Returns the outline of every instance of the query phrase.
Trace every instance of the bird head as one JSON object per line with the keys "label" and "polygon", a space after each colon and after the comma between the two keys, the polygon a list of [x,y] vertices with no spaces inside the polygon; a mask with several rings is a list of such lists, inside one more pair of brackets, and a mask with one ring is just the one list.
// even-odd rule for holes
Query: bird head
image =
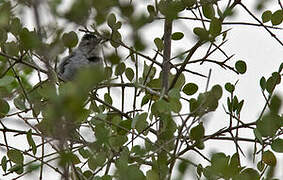
{"label": "bird head", "polygon": [[82,48],[88,50],[86,51],[90,50],[95,49],[99,46],[100,42],[102,39],[92,34],[86,33],[88,34],[85,34],[82,38],[81,43],[80,41],[79,48]]}

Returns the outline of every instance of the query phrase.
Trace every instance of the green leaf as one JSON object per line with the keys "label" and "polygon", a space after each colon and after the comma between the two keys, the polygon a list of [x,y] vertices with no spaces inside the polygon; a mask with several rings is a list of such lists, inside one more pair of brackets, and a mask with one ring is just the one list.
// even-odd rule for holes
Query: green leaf
{"label": "green leaf", "polygon": [[201,176],[203,172],[203,168],[201,164],[198,164],[197,167],[197,173],[200,177]]}
{"label": "green leaf", "polygon": [[205,129],[204,128],[203,123],[200,123],[200,124],[194,127],[190,130],[190,138],[193,140],[200,141],[204,136]]}
{"label": "green leaf", "polygon": [[193,6],[197,1],[198,0],[182,0],[183,3],[185,7],[189,8]]}
{"label": "green leaf", "polygon": [[110,28],[112,28],[116,23],[116,18],[115,14],[111,13],[108,17],[107,19],[107,23]]}
{"label": "green leaf", "polygon": [[[129,132],[124,130],[122,131],[127,132],[123,135],[119,135],[115,136],[112,135],[109,140],[110,145],[117,149],[118,150],[126,143],[128,139],[127,136],[123,136],[127,133]],[[130,127],[130,122],[129,125]],[[120,134],[119,132],[118,134]]]}
{"label": "green leaf", "polygon": [[186,170],[188,167],[188,163],[185,161],[181,161],[178,166],[178,169],[179,173],[184,174]]}
{"label": "green leaf", "polygon": [[120,57],[114,53],[112,54],[107,58],[110,62],[112,64],[118,64],[120,61]]}
{"label": "green leaf", "polygon": [[160,88],[161,86],[161,79],[159,78],[157,79],[152,79],[147,85],[151,88]]}
{"label": "green leaf", "polygon": [[119,20],[112,28],[112,30],[116,31],[120,29],[122,25],[122,24]]}
{"label": "green leaf", "polygon": [[120,45],[120,44],[122,37],[120,33],[119,32],[115,30],[116,31],[112,31],[111,39],[112,39],[110,42],[110,43],[114,48],[118,48]]}
{"label": "green leaf", "polygon": [[242,108],[244,103],[244,100],[241,100],[238,104],[237,111],[236,109],[237,114],[240,114]]}
{"label": "green leaf", "polygon": [[126,76],[129,81],[132,81],[134,77],[135,74],[133,70],[131,69],[133,68],[126,68],[125,73]]}
{"label": "green leaf", "polygon": [[267,80],[266,85],[266,89],[268,93],[272,93],[276,85],[276,79],[272,76]]}
{"label": "green leaf", "polygon": [[263,170],[265,166],[263,162],[261,161],[260,160],[257,164],[257,168],[260,172],[261,171]]}
{"label": "green leaf", "polygon": [[180,93],[180,91],[178,89],[175,88],[171,89],[168,93],[168,94],[170,98],[174,98],[179,100],[181,96]]}
{"label": "green leaf", "polygon": [[95,162],[95,158],[91,157],[90,157],[87,162],[88,164],[89,169],[94,170],[92,171],[96,170],[97,166]]}
{"label": "green leaf", "polygon": [[79,153],[84,159],[85,157],[85,159],[90,157],[91,155],[91,154],[87,149],[81,148],[79,149]]}
{"label": "green leaf", "polygon": [[139,133],[144,132],[144,134],[147,133],[143,131],[147,128],[148,124],[146,120],[148,115],[148,113],[143,113],[139,115],[138,114],[138,118],[136,123],[135,128]]}
{"label": "green leaf", "polygon": [[1,165],[4,172],[6,172],[7,168],[7,160],[6,156],[3,156],[2,160],[1,158]]}
{"label": "green leaf", "polygon": [[158,115],[166,113],[170,113],[170,111],[171,113],[170,108],[168,104],[165,100],[161,99],[157,101],[152,104],[151,111],[153,115]]}
{"label": "green leaf", "polygon": [[223,92],[221,86],[219,85],[214,85],[211,90],[212,91],[210,91],[213,97],[219,100],[222,96]]}
{"label": "green leaf", "polygon": [[4,44],[5,50],[6,48],[7,54],[9,54],[11,56],[18,56],[19,54],[19,47],[18,43],[17,43],[13,41],[9,42],[7,42]]}
{"label": "green leaf", "polygon": [[250,179],[255,180],[260,180],[260,176],[258,172],[254,169],[250,168],[248,168],[244,170],[239,174],[241,175],[236,176],[235,180],[252,180]]}
{"label": "green leaf", "polygon": [[268,150],[268,151],[263,152],[262,157],[262,161],[266,164],[270,166],[275,166],[277,162],[276,157],[272,152]]}
{"label": "green leaf", "polygon": [[260,80],[260,86],[262,90],[265,90],[266,88],[266,81],[265,77],[262,77]]}
{"label": "green leaf", "polygon": [[183,2],[177,1],[173,1],[161,0],[158,5],[158,9],[160,12],[162,14],[168,18],[171,19],[177,18],[178,13],[184,9],[184,7],[182,3]]}
{"label": "green leaf", "polygon": [[281,63],[279,67],[278,71],[280,74],[283,68],[283,63]]}
{"label": "green leaf", "polygon": [[196,84],[192,83],[189,83],[185,85],[182,90],[186,95],[192,95],[196,93],[198,89],[198,86]]}
{"label": "green leaf", "polygon": [[239,154],[238,153],[234,153],[231,158],[230,160],[229,167],[231,171],[230,172],[232,177],[239,173],[240,169],[239,167],[241,167],[240,164],[239,158]]}
{"label": "green leaf", "polygon": [[141,103],[141,107],[142,106],[148,103],[151,98],[151,95],[150,94],[146,94],[143,98]]}
{"label": "green leaf", "polygon": [[18,174],[22,174],[23,172],[23,165],[21,164],[17,164],[13,165],[8,171],[11,172],[16,172]]}
{"label": "green leaf", "polygon": [[62,38],[64,45],[65,46],[69,48],[72,48],[76,46],[78,42],[78,38],[76,33],[73,31],[72,31],[68,33],[64,33],[62,37]]}
{"label": "green leaf", "polygon": [[8,37],[7,33],[4,29],[0,29],[0,42],[1,44],[6,42],[6,41]]}
{"label": "green leaf", "polygon": [[229,82],[225,84],[225,88],[228,92],[232,93],[235,89],[234,85]]}
{"label": "green leaf", "polygon": [[37,32],[31,31],[30,32],[27,28],[23,28],[21,32],[20,33],[20,39],[21,47],[26,50],[38,48],[40,44],[40,40],[36,33]]}
{"label": "green leaf", "polygon": [[261,16],[263,23],[265,23],[271,20],[272,12],[270,10],[266,10],[268,11],[263,12],[262,17]]}
{"label": "green leaf", "polygon": [[253,131],[254,134],[257,140],[262,144],[263,144],[262,136],[256,127]]}
{"label": "green leaf", "polygon": [[162,40],[159,38],[155,38],[154,41],[155,44],[158,50],[158,51],[162,51],[164,49],[164,45]]}
{"label": "green leaf", "polygon": [[[36,89],[38,94],[47,99],[50,99],[56,96],[56,90],[54,86],[54,85],[49,82],[45,82],[47,83],[43,83]],[[38,96],[36,96],[35,101],[36,103],[36,101],[40,101],[40,97],[39,99]]]}
{"label": "green leaf", "polygon": [[30,129],[27,133],[27,135],[26,135],[28,143],[32,149],[33,154],[35,155],[37,151],[37,148],[35,143],[32,137],[32,130]]}
{"label": "green leaf", "polygon": [[271,145],[272,150],[279,153],[283,153],[283,139],[278,138],[274,140]]}
{"label": "green leaf", "polygon": [[219,35],[221,33],[222,29],[222,22],[217,18],[212,18],[211,22],[210,23],[209,31],[212,36],[215,37]]}
{"label": "green leaf", "polygon": [[197,113],[194,111],[198,110],[199,105],[198,101],[194,98],[192,98],[189,100],[190,106],[190,112],[193,113]]}
{"label": "green leaf", "polygon": [[118,76],[122,75],[125,71],[126,66],[125,65],[122,61],[121,63],[119,63],[116,67],[115,71],[115,75]]}
{"label": "green leaf", "polygon": [[118,169],[118,171],[117,171],[120,177],[120,178],[117,179],[121,179],[138,180],[145,180],[146,178],[141,170],[135,165],[130,165],[132,166],[128,166],[126,170]]}
{"label": "green leaf", "polygon": [[18,150],[12,149],[10,149],[7,153],[8,158],[13,162],[17,164],[23,164],[24,158],[23,154]]}
{"label": "green leaf", "polygon": [[8,102],[3,99],[0,99],[0,118],[4,116],[9,112],[10,108],[9,104],[8,103]]}
{"label": "green leaf", "polygon": [[112,69],[111,67],[105,67],[104,69],[105,77],[106,79],[110,79],[112,76],[112,72],[113,74]]}
{"label": "green leaf", "polygon": [[13,101],[14,104],[16,108],[20,109],[18,110],[23,110],[27,109],[25,105],[25,98],[24,97],[20,95],[21,96],[16,97]]}
{"label": "green leaf", "polygon": [[72,153],[71,154],[71,163],[75,165],[81,163],[80,159],[77,157],[78,156]]}
{"label": "green leaf", "polygon": [[213,5],[214,4],[207,3],[203,5],[202,8],[203,13],[206,18],[211,19],[214,17],[215,17],[215,11]]}
{"label": "green leaf", "polygon": [[61,152],[60,154],[59,165],[61,166],[65,166],[65,165],[70,163],[71,164],[79,164],[80,162],[79,158],[74,154],[72,153],[74,152],[64,151],[66,152]]}
{"label": "green leaf", "polygon": [[97,166],[103,166],[106,160],[107,156],[106,152],[102,151],[103,152],[100,152],[96,155],[95,160],[95,164],[96,162]]}
{"label": "green leaf", "polygon": [[276,84],[280,84],[281,80],[281,76],[278,72],[274,72],[273,71],[272,76],[274,79]]}
{"label": "green leaf", "polygon": [[104,96],[104,101],[109,104],[112,105],[113,101],[112,98],[109,93],[105,93]]}
{"label": "green leaf", "polygon": [[12,83],[14,80],[14,78],[15,77],[6,75],[0,79],[0,86],[4,86],[3,87],[8,85]]}
{"label": "green leaf", "polygon": [[281,103],[282,105],[281,98],[277,95],[275,94],[271,99],[269,108],[271,113],[278,114],[279,114],[279,110],[281,109]]}
{"label": "green leaf", "polygon": [[271,19],[272,26],[273,25],[278,25],[282,23],[283,19],[283,9],[282,11],[281,9],[276,11],[272,14]]}
{"label": "green leaf", "polygon": [[151,16],[155,16],[156,15],[154,6],[150,5],[148,5],[147,8],[147,10]]}
{"label": "green leaf", "polygon": [[184,36],[185,35],[181,32],[175,32],[174,34],[173,32],[171,39],[174,40],[179,40],[183,38]]}
{"label": "green leaf", "polygon": [[21,20],[18,18],[16,17],[12,19],[9,30],[14,36],[16,36],[21,32],[22,28]]}
{"label": "green leaf", "polygon": [[[174,86],[175,89],[179,89],[181,92],[181,89],[185,83],[185,77],[183,73],[179,76],[179,77],[175,85]],[[169,75],[169,81],[170,83],[168,84],[171,84],[175,76],[173,75]]]}
{"label": "green leaf", "polygon": [[119,123],[120,128],[119,126],[118,129],[118,134],[120,135],[124,135],[128,133],[129,133],[129,132],[131,128],[132,122],[129,118],[128,120],[124,120]]}
{"label": "green leaf", "polygon": [[200,40],[204,41],[208,41],[209,39],[209,32],[204,29],[204,28],[197,27],[193,29],[193,32],[198,36]]}
{"label": "green leaf", "polygon": [[258,130],[263,137],[273,137],[276,133],[277,131],[280,127],[280,122],[282,122],[282,121],[281,117],[275,114],[267,114],[263,116],[262,119],[257,121],[256,126]]}
{"label": "green leaf", "polygon": [[246,72],[247,68],[246,63],[244,61],[240,60],[236,62],[235,65],[236,70],[241,74],[244,74]]}
{"label": "green leaf", "polygon": [[5,98],[10,96],[11,95],[11,91],[10,93],[6,87],[0,87],[0,98]]}
{"label": "green leaf", "polygon": [[171,110],[176,113],[179,113],[182,107],[182,105],[178,99],[174,98],[169,98],[169,105]]}
{"label": "green leaf", "polygon": [[218,172],[222,174],[229,173],[225,170],[229,167],[229,159],[230,159],[228,155],[227,157],[224,153],[218,152],[220,153],[216,153],[212,155],[211,160],[211,167],[215,170],[213,171]]}
{"label": "green leaf", "polygon": [[146,180],[159,180],[159,176],[158,173],[153,170],[148,170],[146,173]]}

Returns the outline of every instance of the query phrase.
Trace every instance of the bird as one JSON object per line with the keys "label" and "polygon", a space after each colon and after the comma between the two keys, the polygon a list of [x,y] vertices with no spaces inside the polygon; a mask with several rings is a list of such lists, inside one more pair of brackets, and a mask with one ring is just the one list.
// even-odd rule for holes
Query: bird
{"label": "bird", "polygon": [[77,48],[69,55],[62,60],[58,67],[58,74],[60,78],[64,81],[70,81],[74,80],[75,77],[79,70],[80,70],[87,67],[96,66],[102,66],[101,48],[101,44],[102,38],[100,38],[93,34],[87,33],[82,37],[82,38]]}

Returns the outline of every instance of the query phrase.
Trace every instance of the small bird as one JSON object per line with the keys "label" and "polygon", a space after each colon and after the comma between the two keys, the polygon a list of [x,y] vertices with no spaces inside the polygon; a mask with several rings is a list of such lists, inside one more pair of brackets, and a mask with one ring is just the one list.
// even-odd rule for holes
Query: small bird
{"label": "small bird", "polygon": [[59,65],[58,68],[58,73],[61,78],[65,81],[69,81],[73,80],[78,70],[79,70],[86,67],[95,66],[102,66],[101,49],[101,45],[100,43],[102,39],[97,37],[97,36],[88,33],[83,36],[81,41],[79,45],[69,56],[65,57]]}

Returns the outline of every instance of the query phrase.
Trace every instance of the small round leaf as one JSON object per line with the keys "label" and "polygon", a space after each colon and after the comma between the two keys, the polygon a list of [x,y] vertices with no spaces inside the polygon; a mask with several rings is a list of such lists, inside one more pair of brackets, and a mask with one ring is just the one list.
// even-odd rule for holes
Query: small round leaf
{"label": "small round leaf", "polygon": [[65,46],[69,48],[72,48],[76,46],[78,42],[78,38],[76,33],[73,31],[71,31],[71,32],[63,34],[63,35],[62,39]]}
{"label": "small round leaf", "polygon": [[209,31],[212,36],[215,37],[219,35],[221,33],[222,29],[222,22],[217,18],[212,18],[211,22],[210,23]]}
{"label": "small round leaf", "polygon": [[162,40],[160,38],[156,38],[155,37],[154,42],[159,51],[162,51],[164,49],[164,45]]}
{"label": "small round leaf", "polygon": [[126,76],[129,81],[132,81],[134,77],[134,75],[135,75],[133,70],[130,68],[126,68],[125,73]]}
{"label": "small round leaf", "polygon": [[247,68],[246,63],[244,61],[240,60],[236,62],[235,66],[236,70],[241,74],[244,74],[246,72]]}
{"label": "small round leaf", "polygon": [[232,93],[235,89],[234,85],[228,82],[228,83],[225,84],[225,88],[228,92]]}
{"label": "small round leaf", "polygon": [[171,38],[173,39],[171,40],[179,40],[183,38],[184,36],[185,35],[181,32],[176,32],[174,33],[173,33]]}
{"label": "small round leaf", "polygon": [[269,10],[268,10],[263,13],[261,18],[262,18],[263,23],[267,22],[271,20],[272,12]]}
{"label": "small round leaf", "polygon": [[115,73],[116,76],[122,75],[125,71],[125,65],[122,61],[122,63],[120,63],[116,66]]}
{"label": "small round leaf", "polygon": [[108,17],[107,19],[107,23],[110,28],[111,28],[115,25],[116,21],[116,17],[115,14],[111,13]]}
{"label": "small round leaf", "polygon": [[283,139],[278,138],[274,140],[271,145],[272,150],[274,150],[276,152],[282,153],[283,151]]}
{"label": "small round leaf", "polygon": [[264,90],[266,89],[266,81],[265,77],[262,77],[260,80],[260,85],[263,91]]}
{"label": "small round leaf", "polygon": [[198,86],[196,84],[192,83],[189,83],[185,85],[182,91],[187,95],[192,95],[196,93],[198,89]]}
{"label": "small round leaf", "polygon": [[283,19],[283,10],[278,10],[274,12],[271,17],[271,21],[272,25],[278,25],[282,23]]}
{"label": "small round leaf", "polygon": [[203,13],[206,18],[211,19],[214,17],[215,17],[215,11],[213,5],[214,4],[207,3],[203,5],[202,8]]}
{"label": "small round leaf", "polygon": [[277,162],[275,155],[270,151],[268,150],[269,151],[265,151],[262,156],[262,159],[264,163],[271,166],[275,166]]}
{"label": "small round leaf", "polygon": [[12,149],[8,151],[7,154],[7,155],[11,161],[17,164],[22,164],[24,159],[23,154],[18,150]]}
{"label": "small round leaf", "polygon": [[9,112],[10,108],[9,104],[7,103],[8,102],[3,99],[0,99],[0,117],[2,117],[2,116],[7,114]]}

